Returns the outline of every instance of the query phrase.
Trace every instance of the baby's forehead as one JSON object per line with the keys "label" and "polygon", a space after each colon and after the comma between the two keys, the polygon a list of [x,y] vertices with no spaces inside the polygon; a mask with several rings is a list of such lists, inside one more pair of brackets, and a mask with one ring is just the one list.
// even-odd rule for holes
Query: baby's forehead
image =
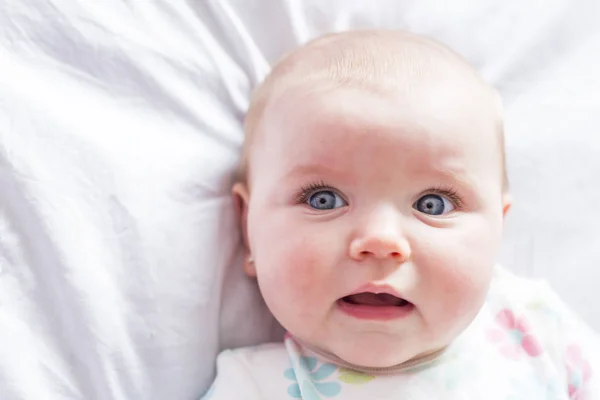
{"label": "baby's forehead", "polygon": [[500,165],[493,120],[477,110],[462,111],[458,100],[453,102],[435,97],[435,93],[424,94],[419,104],[410,105],[402,96],[375,92],[344,86],[320,90],[315,88],[304,88],[288,92],[269,112],[254,155],[258,173],[277,170],[278,182],[293,182],[309,176],[318,176],[335,181],[347,179],[363,182],[401,176],[419,179],[440,175],[450,176],[463,180],[474,174],[479,182],[489,178],[485,171],[494,171],[488,165]]}
{"label": "baby's forehead", "polygon": [[407,147],[415,143],[425,142],[429,148],[444,146],[450,148],[490,140],[495,141],[497,131],[495,115],[490,107],[486,107],[480,97],[466,93],[460,84],[452,83],[453,87],[436,85],[429,87],[415,88],[409,94],[396,91],[373,90],[352,86],[340,86],[314,85],[297,87],[290,91],[272,106],[265,116],[263,147],[269,148],[271,143],[280,142],[289,143],[313,141],[317,149],[321,146],[328,151],[326,143],[331,144],[331,149],[335,149],[335,143],[344,141],[382,143],[387,146],[398,142]]}
{"label": "baby's forehead", "polygon": [[310,81],[305,78],[287,82],[285,88],[281,88],[266,108],[263,118],[268,123],[262,127],[272,126],[272,122],[277,122],[276,136],[286,132],[280,128],[290,123],[306,126],[318,124],[322,127],[326,124],[349,124],[372,131],[389,126],[404,126],[419,125],[430,130],[453,132],[456,136],[467,132],[460,132],[465,124],[489,127],[477,136],[495,136],[501,116],[494,97],[489,89],[472,80],[449,74],[432,75],[427,79],[417,79],[401,82],[397,79],[389,79],[394,82],[387,85],[385,81],[372,79],[350,79],[341,82],[321,77],[314,77]]}

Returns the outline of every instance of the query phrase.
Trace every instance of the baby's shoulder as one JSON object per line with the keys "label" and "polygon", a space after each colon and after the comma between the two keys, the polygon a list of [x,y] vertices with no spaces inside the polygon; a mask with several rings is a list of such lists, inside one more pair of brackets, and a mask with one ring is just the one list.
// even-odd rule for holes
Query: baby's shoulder
{"label": "baby's shoulder", "polygon": [[498,266],[495,270],[488,296],[487,303],[494,308],[507,308],[517,310],[524,313],[530,314],[547,314],[553,312],[562,313],[564,305],[557,295],[545,281],[521,277],[502,267]]}
{"label": "baby's shoulder", "polygon": [[510,330],[518,330],[523,338],[537,337],[542,346],[554,348],[557,353],[563,352],[568,343],[582,338],[587,341],[598,342],[597,336],[560,298],[550,285],[543,281],[519,277],[507,270],[497,267],[485,307],[496,323]]}
{"label": "baby's shoulder", "polygon": [[486,303],[478,320],[483,322],[480,326],[486,327],[485,332],[487,338],[505,353],[514,356],[513,359],[525,360],[545,378],[553,376],[560,388],[567,388],[571,398],[600,398],[600,381],[596,372],[600,369],[600,338],[545,282],[519,277],[504,269],[497,267]]}

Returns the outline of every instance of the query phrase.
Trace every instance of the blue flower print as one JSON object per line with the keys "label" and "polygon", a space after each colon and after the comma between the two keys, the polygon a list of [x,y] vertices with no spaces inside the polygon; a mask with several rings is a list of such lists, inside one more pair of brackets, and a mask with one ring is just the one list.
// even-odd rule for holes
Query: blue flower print
{"label": "blue flower print", "polygon": [[321,396],[328,397],[335,397],[341,392],[341,384],[337,382],[321,382],[330,377],[338,369],[335,365],[326,363],[319,365],[316,357],[299,357],[298,364],[296,370],[292,368],[287,369],[283,372],[285,377],[295,382],[288,387],[288,393],[292,398],[308,400],[321,400]]}

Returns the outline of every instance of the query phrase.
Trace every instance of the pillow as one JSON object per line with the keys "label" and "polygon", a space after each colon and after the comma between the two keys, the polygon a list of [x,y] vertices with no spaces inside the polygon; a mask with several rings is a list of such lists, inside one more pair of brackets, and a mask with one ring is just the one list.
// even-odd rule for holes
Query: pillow
{"label": "pillow", "polygon": [[250,93],[277,59],[301,43],[329,31],[376,27],[408,29],[443,41],[467,57],[502,93],[506,103],[509,174],[516,201],[509,223],[502,261],[513,270],[548,278],[562,295],[596,328],[600,327],[600,310],[585,306],[599,302],[593,283],[598,281],[599,236],[593,222],[599,219],[600,189],[593,183],[600,168],[599,141],[594,133],[600,127],[597,68],[600,43],[597,2],[558,0],[545,4],[492,0],[480,2],[395,2],[188,1],[90,2],[79,0],[53,0],[29,3],[0,0],[0,60],[0,309],[0,351],[0,395],[7,399],[193,399],[205,391],[213,376],[214,361],[219,349],[281,339],[281,330],[265,308],[255,284],[242,275],[237,224],[229,192],[243,137],[242,121]]}

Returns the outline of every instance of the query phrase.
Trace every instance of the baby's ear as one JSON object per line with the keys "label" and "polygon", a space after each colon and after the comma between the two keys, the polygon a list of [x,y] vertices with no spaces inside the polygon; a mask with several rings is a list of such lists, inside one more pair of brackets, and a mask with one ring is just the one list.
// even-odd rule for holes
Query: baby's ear
{"label": "baby's ear", "polygon": [[238,182],[233,185],[232,193],[236,210],[236,214],[240,223],[240,225],[242,236],[242,242],[244,250],[244,257],[243,266],[244,270],[248,276],[254,277],[256,276],[256,272],[254,264],[251,259],[251,252],[249,246],[247,225],[249,198],[249,192],[246,184],[244,183]]}
{"label": "baby's ear", "polygon": [[513,203],[513,198],[511,194],[509,193],[504,193],[502,199],[503,211],[503,215],[505,218],[510,209]]}

